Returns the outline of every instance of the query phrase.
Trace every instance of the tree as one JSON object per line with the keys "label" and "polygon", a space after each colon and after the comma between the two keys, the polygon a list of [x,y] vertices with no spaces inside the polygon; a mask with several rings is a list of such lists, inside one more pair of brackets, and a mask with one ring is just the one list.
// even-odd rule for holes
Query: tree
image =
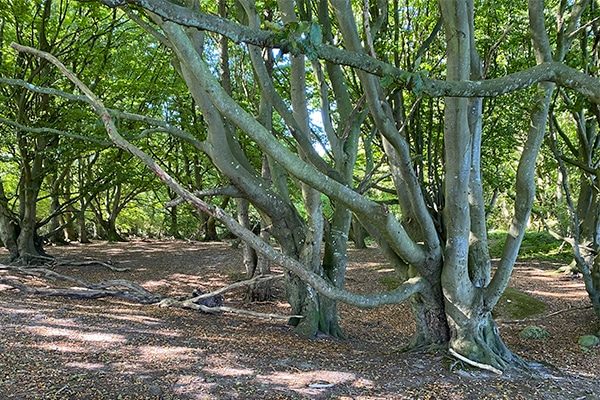
{"label": "tree", "polygon": [[[560,180],[569,212],[570,220],[570,237],[568,241],[573,248],[575,268],[582,273],[585,285],[596,314],[600,317],[600,258],[598,254],[600,247],[600,190],[599,186],[600,174],[600,109],[597,104],[588,102],[584,97],[571,94],[561,90],[559,99],[563,100],[552,109],[548,142],[558,164],[560,173]],[[597,76],[600,65],[598,39],[598,21],[592,17],[597,13],[598,4],[591,2],[589,9],[589,21],[578,32],[580,41],[578,62],[587,73]],[[572,181],[578,182],[578,190],[574,190]]]}
{"label": "tree", "polygon": [[[72,121],[79,117],[63,106],[62,101],[49,93],[28,90],[32,87],[49,85],[59,77],[46,61],[21,55],[4,54],[0,59],[0,72],[2,76],[0,119],[3,136],[2,150],[7,157],[2,161],[15,165],[5,179],[0,180],[0,215],[0,237],[10,253],[10,258],[14,261],[25,263],[35,262],[46,256],[43,247],[43,237],[38,230],[52,219],[55,223],[52,229],[58,229],[57,219],[69,202],[61,204],[59,190],[68,166],[78,156],[70,151],[71,147],[62,140],[62,136],[82,137],[68,132],[73,125]],[[76,10],[67,2],[58,3],[51,0],[35,3],[17,0],[5,3],[0,42],[13,41],[38,47],[61,55],[79,74],[93,76],[98,80],[100,68],[88,72],[86,66],[95,64],[92,60],[107,59],[110,45],[102,51],[92,51],[83,54],[79,50],[85,43],[92,50],[122,22],[109,10],[102,9],[96,5]],[[53,201],[50,219],[40,215],[39,204],[49,191]],[[13,180],[19,183],[12,186]]]}
{"label": "tree", "polygon": [[[288,2],[278,3],[282,25],[270,31],[260,30],[258,16],[268,14],[251,2],[242,2],[248,25],[217,17],[194,6],[188,7],[153,0],[105,1],[110,6],[133,4],[145,9],[154,25],[145,27],[174,53],[177,68],[202,113],[208,132],[205,140],[197,144],[236,188],[271,224],[271,232],[282,251],[265,242],[224,212],[186,190],[148,155],[122,137],[109,112],[95,94],[49,54],[36,53],[55,63],[86,94],[114,143],[139,158],[176,193],[204,212],[211,213],[260,253],[289,271],[288,295],[293,311],[305,317],[295,322],[299,330],[312,335],[318,331],[340,335],[334,301],[344,301],[363,308],[411,300],[417,328],[414,346],[447,344],[454,355],[477,366],[496,371],[522,363],[502,342],[491,312],[508,283],[531,210],[535,191],[535,162],[545,131],[548,110],[555,84],[574,89],[596,104],[600,101],[600,81],[562,64],[587,1],[564,4],[556,11],[559,22],[553,55],[544,19],[543,3],[536,0],[529,1],[529,23],[538,66],[496,79],[481,80],[482,70],[476,47],[473,1],[463,0],[439,1],[445,40],[445,80],[432,79],[419,72],[408,72],[376,58],[366,22],[360,32],[352,5],[348,0],[332,0],[333,16],[326,2],[316,2],[319,23],[313,23],[308,2],[299,2],[293,11]],[[530,111],[530,126],[517,171],[515,210],[502,258],[493,275],[487,247],[485,211],[481,174],[482,97],[492,97],[538,84]],[[422,184],[417,175],[407,136],[393,114],[394,107],[379,77],[388,88],[434,97],[444,96],[444,207],[441,224],[436,224],[435,214],[428,207]],[[262,99],[269,100],[286,128],[284,132],[269,130],[269,122],[254,116],[228,93],[208,62],[215,53],[206,43],[203,31],[217,32],[237,42],[247,42]],[[406,281],[391,292],[367,295],[352,294],[343,289],[347,235],[350,224],[350,211],[356,215]],[[352,171],[361,127],[367,117],[380,137],[402,214],[396,216],[386,204],[381,204],[354,190],[345,172]],[[343,158],[323,157],[316,152],[307,120],[311,110],[307,97],[304,55],[311,61],[311,70],[318,78],[320,66],[326,69],[319,97],[324,114],[338,118],[323,118],[330,135],[327,149]],[[276,49],[284,58],[283,62],[290,73],[291,95],[277,91],[256,46]],[[270,163],[272,180],[265,180],[240,147],[239,135],[243,135],[264,153]],[[321,211],[323,195],[339,212],[339,229],[325,230]],[[346,76],[357,77],[365,97],[358,107],[345,109],[344,104],[352,104]],[[297,182],[302,194],[302,211],[291,199],[287,181]],[[320,262],[321,237],[331,249]],[[333,45],[335,38],[343,39],[344,49]]]}

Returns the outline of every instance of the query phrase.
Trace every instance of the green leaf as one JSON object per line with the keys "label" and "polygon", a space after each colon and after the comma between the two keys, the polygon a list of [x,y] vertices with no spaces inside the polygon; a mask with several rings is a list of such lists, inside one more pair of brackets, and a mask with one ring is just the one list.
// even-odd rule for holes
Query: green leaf
{"label": "green leaf", "polygon": [[395,80],[393,76],[388,74],[385,74],[381,79],[381,85],[385,88],[392,88],[395,83]]}

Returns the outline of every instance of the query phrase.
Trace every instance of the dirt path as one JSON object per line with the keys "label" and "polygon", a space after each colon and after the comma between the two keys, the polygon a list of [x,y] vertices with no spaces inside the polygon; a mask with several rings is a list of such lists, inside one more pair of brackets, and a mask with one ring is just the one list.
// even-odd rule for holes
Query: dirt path
{"label": "dirt path", "polygon": [[[0,285],[0,399],[291,399],[300,398],[379,399],[600,399],[600,348],[584,354],[577,345],[579,335],[597,332],[600,327],[591,310],[573,310],[534,322],[552,333],[548,341],[522,340],[518,334],[527,323],[506,322],[500,325],[503,336],[511,348],[526,359],[551,364],[561,369],[551,376],[539,377],[492,376],[466,369],[440,354],[401,353],[414,328],[407,306],[391,306],[367,311],[341,306],[343,326],[349,338],[341,341],[327,339],[311,340],[296,336],[286,325],[235,317],[206,315],[190,311],[135,305],[115,300],[74,300],[25,296]],[[50,248],[53,255],[71,259],[89,257],[113,261],[132,270],[120,273],[96,266],[82,268],[60,267],[58,272],[86,277],[89,281],[118,278],[131,279],[160,294],[179,295],[189,293],[195,288],[214,289],[242,278],[241,254],[225,243],[137,242]],[[550,264],[530,264],[517,266],[513,285],[548,304],[544,315],[569,308],[588,305],[581,281],[552,274]],[[382,290],[394,280],[394,274],[376,249],[352,250],[348,286]],[[283,300],[250,306],[255,311],[285,313],[289,310]],[[239,292],[226,295],[226,305],[244,307]]]}

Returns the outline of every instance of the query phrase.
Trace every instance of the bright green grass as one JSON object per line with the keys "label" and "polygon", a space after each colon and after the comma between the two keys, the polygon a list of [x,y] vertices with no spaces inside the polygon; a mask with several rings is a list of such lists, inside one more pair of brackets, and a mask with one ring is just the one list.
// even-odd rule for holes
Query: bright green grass
{"label": "bright green grass", "polygon": [[514,288],[509,287],[505,291],[493,312],[493,314],[496,318],[517,319],[523,319],[542,314],[546,309],[546,304],[542,301],[524,292]]}
{"label": "bright green grass", "polygon": [[[545,232],[526,232],[519,254],[519,260],[533,260],[563,262],[568,263],[573,259],[571,246],[567,245]],[[488,236],[489,242],[490,255],[494,258],[500,258],[507,233],[506,231],[495,230],[490,232]]]}

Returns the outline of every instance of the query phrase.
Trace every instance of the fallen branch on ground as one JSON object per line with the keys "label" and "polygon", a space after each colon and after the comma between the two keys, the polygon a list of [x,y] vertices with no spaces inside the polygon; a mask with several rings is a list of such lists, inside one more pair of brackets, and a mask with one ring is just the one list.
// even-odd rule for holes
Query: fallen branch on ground
{"label": "fallen branch on ground", "polygon": [[165,298],[158,305],[161,307],[173,307],[191,309],[213,314],[222,313],[227,313],[269,320],[275,320],[287,322],[292,318],[304,318],[302,315],[286,315],[271,313],[264,313],[225,306],[209,307],[199,304],[194,303],[188,300],[179,300],[172,298]]}
{"label": "fallen branch on ground", "polygon": [[6,268],[7,266],[1,265],[0,269],[8,270],[26,275],[67,281],[72,283],[76,283],[79,286],[64,288],[41,288],[28,286],[14,279],[0,279],[0,283],[14,287],[24,293],[45,296],[56,296],[80,299],[94,299],[106,297],[113,297],[122,298],[134,302],[144,304],[151,304],[158,303],[162,297],[151,292],[136,283],[125,280],[110,280],[92,284],[76,278],[56,273],[44,268],[39,268],[33,269],[12,267]]}
{"label": "fallen branch on ground", "polygon": [[251,279],[237,282],[211,292],[202,294],[191,298],[184,301],[192,302],[196,302],[203,299],[213,297],[218,295],[235,289],[244,287],[252,285],[255,283],[261,283],[269,281],[278,279],[282,279],[285,275],[282,274],[278,275],[259,275]]}
{"label": "fallen branch on ground", "polygon": [[139,304],[156,304],[160,307],[175,307],[195,310],[213,314],[226,313],[255,318],[288,322],[290,318],[304,318],[299,315],[286,315],[271,313],[264,313],[224,306],[210,307],[195,303],[202,300],[219,295],[228,291],[250,285],[257,282],[263,282],[282,278],[284,275],[270,275],[258,276],[249,280],[234,283],[211,292],[192,297],[188,299],[180,300],[173,298],[164,298],[160,295],[152,293],[137,283],[122,279],[104,281],[97,283],[88,283],[81,279],[61,274],[46,268],[36,268],[20,267],[0,264],[0,270],[9,271],[23,275],[69,282],[78,286],[62,288],[41,288],[26,285],[16,279],[0,278],[0,283],[14,288],[25,294],[45,296],[55,296],[79,299],[94,299],[110,297],[122,298]]}

